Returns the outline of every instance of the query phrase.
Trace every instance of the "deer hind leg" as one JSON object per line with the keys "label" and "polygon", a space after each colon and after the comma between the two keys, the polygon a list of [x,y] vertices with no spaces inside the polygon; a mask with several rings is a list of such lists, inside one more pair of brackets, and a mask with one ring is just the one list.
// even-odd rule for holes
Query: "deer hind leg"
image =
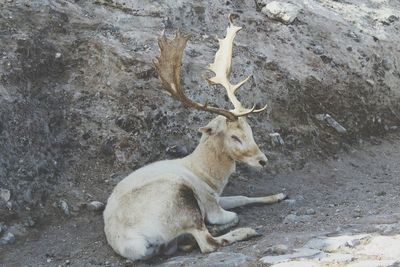
{"label": "deer hind leg", "polygon": [[288,196],[282,193],[279,193],[274,195],[262,197],[255,197],[237,196],[219,197],[218,202],[219,200],[219,205],[224,209],[230,209],[234,208],[251,204],[273,204],[279,202],[283,200]]}

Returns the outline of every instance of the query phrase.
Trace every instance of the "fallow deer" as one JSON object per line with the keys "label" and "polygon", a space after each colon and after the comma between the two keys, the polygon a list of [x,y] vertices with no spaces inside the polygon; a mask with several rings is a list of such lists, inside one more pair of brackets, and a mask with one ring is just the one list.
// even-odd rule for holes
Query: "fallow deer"
{"label": "fallow deer", "polygon": [[183,235],[192,235],[203,253],[211,252],[220,247],[258,235],[256,231],[250,228],[239,228],[219,236],[212,236],[206,225],[215,225],[217,231],[228,229],[238,224],[238,214],[226,210],[253,203],[273,204],[285,198],[283,193],[269,196],[252,198],[241,196],[222,197],[221,195],[230,175],[235,171],[235,161],[240,161],[252,166],[262,168],[267,162],[267,158],[254,141],[252,131],[245,119],[246,115],[260,112],[266,109],[244,108],[235,95],[235,91],[245,83],[250,77],[235,85],[231,84],[229,80],[231,70],[233,42],[236,34],[241,28],[233,24],[231,15],[225,39],[219,39],[219,47],[213,63],[208,66],[215,76],[207,80],[212,84],[222,85],[226,90],[229,99],[234,107],[233,111],[191,101],[185,94],[180,78],[183,52],[190,35],[178,31],[171,41],[163,35],[159,38],[160,56],[153,61],[164,89],[175,99],[182,102],[184,106],[219,114],[207,125],[199,129],[202,133],[200,143],[190,155],[180,159],[159,161],[138,169],[125,178],[116,186],[108,200],[104,213],[105,231],[107,241],[117,253],[131,260],[146,259],[166,249],[171,253],[175,251],[177,238]]}

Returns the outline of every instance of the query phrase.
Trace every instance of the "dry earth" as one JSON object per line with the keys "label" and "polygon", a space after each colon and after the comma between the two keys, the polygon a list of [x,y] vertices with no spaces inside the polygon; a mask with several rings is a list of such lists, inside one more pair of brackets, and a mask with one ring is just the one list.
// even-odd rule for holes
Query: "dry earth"
{"label": "dry earth", "polygon": [[[384,249],[393,248],[392,255],[398,256],[384,265],[358,265],[362,266],[393,266],[394,261],[399,260],[400,206],[400,135],[391,135],[384,141],[375,140],[376,144],[366,143],[359,146],[348,153],[341,153],[334,159],[327,161],[314,161],[307,163],[302,170],[274,175],[247,171],[246,176],[235,177],[227,187],[226,194],[243,194],[258,196],[280,192],[286,192],[291,198],[281,203],[269,206],[256,206],[236,209],[240,216],[240,225],[253,227],[262,233],[261,237],[222,248],[215,253],[202,256],[197,249],[191,253],[180,253],[171,257],[160,257],[144,263],[134,264],[116,255],[106,243],[102,230],[103,226],[101,212],[81,210],[69,218],[59,218],[50,225],[46,224],[30,230],[26,242],[20,241],[10,246],[0,248],[0,266],[145,266],[149,265],[176,266],[268,266],[258,261],[262,257],[282,253],[289,253],[291,249],[300,248],[310,239],[320,236],[340,236],[367,233],[372,236],[381,235],[394,238],[395,242],[391,244],[387,240],[383,240],[383,247],[375,249],[376,257],[360,255],[349,250],[345,253],[353,255],[351,260],[345,257],[350,264],[373,259],[386,260],[379,254]],[[337,263],[337,258],[331,261],[314,261],[324,266],[347,266],[344,261]],[[282,250],[277,244],[287,246]]]}

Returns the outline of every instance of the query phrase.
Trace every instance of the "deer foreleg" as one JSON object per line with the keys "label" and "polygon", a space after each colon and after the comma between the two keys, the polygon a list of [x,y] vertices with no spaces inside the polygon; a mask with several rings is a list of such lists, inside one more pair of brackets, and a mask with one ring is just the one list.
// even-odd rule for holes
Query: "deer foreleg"
{"label": "deer foreleg", "polygon": [[225,246],[231,244],[235,242],[246,240],[253,237],[261,235],[254,230],[250,228],[238,228],[221,236],[213,237],[206,229],[200,230],[192,230],[191,233],[199,246],[202,253],[206,253],[211,252],[218,248],[220,246]]}
{"label": "deer foreleg", "polygon": [[273,204],[279,202],[287,197],[285,194],[281,193],[273,195],[264,197],[255,197],[237,196],[219,197],[218,202],[219,200],[219,205],[224,209],[230,209],[246,205],[253,204]]}

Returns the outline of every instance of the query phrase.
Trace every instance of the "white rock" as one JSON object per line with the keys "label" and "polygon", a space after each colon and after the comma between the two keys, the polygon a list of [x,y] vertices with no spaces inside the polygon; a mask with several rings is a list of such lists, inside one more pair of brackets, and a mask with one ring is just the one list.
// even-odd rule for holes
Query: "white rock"
{"label": "white rock", "polygon": [[358,250],[357,254],[372,256],[378,256],[379,258],[390,259],[400,259],[400,235],[393,236],[376,236],[370,239],[370,242],[364,246],[359,250]]}
{"label": "white rock", "polygon": [[346,267],[385,267],[390,267],[396,262],[393,260],[363,260],[365,261],[361,261],[353,263],[346,265]]}
{"label": "white rock", "polygon": [[15,236],[11,232],[7,232],[0,240],[0,245],[5,245],[13,243],[15,240]]}
{"label": "white rock", "polygon": [[282,255],[288,253],[289,250],[287,246],[283,244],[279,244],[270,247],[266,249],[265,253],[270,254],[278,255]]}
{"label": "white rock", "polygon": [[266,256],[260,259],[261,262],[267,264],[274,264],[284,262],[286,262],[292,259],[298,259],[311,257],[316,255],[322,251],[314,249],[306,248],[299,248],[301,249],[296,249],[295,248],[294,253],[276,256]]}
{"label": "white rock", "polygon": [[345,235],[333,237],[319,237],[309,240],[305,246],[306,247],[314,249],[319,249],[325,252],[334,252],[340,249],[348,247],[348,244],[356,244],[358,239],[360,245],[362,239],[363,240],[371,237],[370,235],[366,234],[362,234],[358,235]]}
{"label": "white rock", "polygon": [[6,202],[8,202],[10,200],[11,194],[9,190],[7,189],[0,188],[0,198],[4,200]]}
{"label": "white rock", "polygon": [[292,23],[297,16],[301,8],[299,6],[289,3],[273,1],[273,2],[268,3],[266,6],[262,8],[261,12],[268,16],[269,18],[277,20],[287,24]]}
{"label": "white rock", "polygon": [[280,134],[278,133],[270,133],[269,136],[270,136],[272,145],[284,145],[284,141]]}
{"label": "white rock", "polygon": [[322,266],[318,264],[313,262],[307,261],[291,261],[289,262],[285,262],[272,265],[271,267],[319,267]]}
{"label": "white rock", "polygon": [[304,223],[309,222],[312,218],[312,216],[308,215],[302,215],[288,214],[283,221],[284,224],[286,224],[295,223],[293,224]]}
{"label": "white rock", "polygon": [[337,132],[342,133],[346,133],[347,131],[347,129],[345,128],[340,124],[333,118],[328,114],[317,114],[316,113],[315,118],[321,121],[325,121],[328,125],[335,129]]}
{"label": "white rock", "polygon": [[63,212],[66,216],[70,216],[70,213],[68,204],[65,202],[67,201],[61,200],[60,199],[59,206],[62,210]]}
{"label": "white rock", "polygon": [[96,211],[100,211],[104,210],[105,205],[101,202],[97,201],[93,201],[89,203],[88,208],[90,210]]}

